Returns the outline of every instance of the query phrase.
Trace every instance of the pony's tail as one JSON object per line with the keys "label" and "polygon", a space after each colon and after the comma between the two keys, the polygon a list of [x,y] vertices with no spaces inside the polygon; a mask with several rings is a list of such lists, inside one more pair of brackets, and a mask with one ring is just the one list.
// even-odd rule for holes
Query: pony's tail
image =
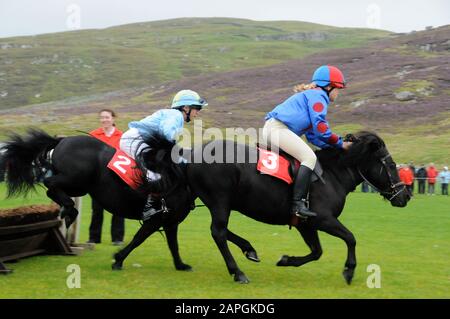
{"label": "pony's tail", "polygon": [[2,159],[5,166],[7,175],[6,179],[7,187],[7,194],[8,198],[22,194],[26,195],[30,190],[34,189],[35,183],[37,182],[34,169],[43,161],[47,152],[55,147],[60,142],[62,138],[56,138],[49,135],[44,131],[36,129],[30,129],[24,137],[17,134],[10,135],[9,139],[1,149],[3,152]]}

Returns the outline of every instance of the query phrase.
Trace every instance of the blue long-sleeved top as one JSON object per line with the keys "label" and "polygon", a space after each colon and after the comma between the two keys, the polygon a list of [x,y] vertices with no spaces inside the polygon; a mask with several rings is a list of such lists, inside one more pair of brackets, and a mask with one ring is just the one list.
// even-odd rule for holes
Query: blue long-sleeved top
{"label": "blue long-sleeved top", "polygon": [[274,118],[283,123],[292,131],[299,136],[305,135],[308,141],[321,148],[326,148],[331,147],[342,148],[343,143],[342,138],[332,132],[326,119],[327,109],[330,102],[326,92],[321,89],[311,89],[295,94],[276,107],[266,115],[265,120]]}
{"label": "blue long-sleeved top", "polygon": [[439,182],[442,184],[449,184],[450,180],[450,171],[441,171],[438,176]]}
{"label": "blue long-sleeved top", "polygon": [[128,124],[129,128],[134,128],[138,129],[139,133],[143,138],[147,138],[153,134],[157,133],[163,136],[170,141],[175,141],[178,134],[182,131],[184,123],[184,119],[183,115],[179,110],[173,109],[162,109],[143,119],[139,121],[133,121]]}

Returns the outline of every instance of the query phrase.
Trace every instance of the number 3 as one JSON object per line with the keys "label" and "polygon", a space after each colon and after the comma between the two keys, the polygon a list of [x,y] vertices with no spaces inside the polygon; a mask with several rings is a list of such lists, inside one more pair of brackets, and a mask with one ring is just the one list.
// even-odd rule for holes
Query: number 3
{"label": "number 3", "polygon": [[278,165],[277,160],[278,160],[278,156],[275,153],[271,152],[267,152],[266,155],[267,155],[267,159],[263,159],[262,162],[262,163],[266,168],[270,170],[274,170],[276,169]]}

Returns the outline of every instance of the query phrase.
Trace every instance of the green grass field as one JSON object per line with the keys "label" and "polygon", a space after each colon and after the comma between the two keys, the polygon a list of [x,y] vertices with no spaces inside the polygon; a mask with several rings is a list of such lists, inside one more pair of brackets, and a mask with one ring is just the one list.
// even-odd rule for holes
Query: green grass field
{"label": "green grass field", "polygon": [[[175,272],[165,240],[160,234],[155,234],[129,256],[124,265],[124,271],[111,271],[112,254],[118,249],[110,243],[110,214],[106,214],[102,245],[96,245],[95,250],[87,250],[78,256],[39,256],[23,259],[14,264],[6,264],[15,271],[9,276],[0,276],[0,298],[276,298],[450,298],[450,198],[438,195],[434,196],[416,195],[407,207],[402,209],[394,208],[375,194],[365,194],[357,192],[350,195],[341,220],[354,234],[357,240],[357,252],[358,264],[352,285],[348,286],[341,275],[346,255],[345,243],[324,233],[320,234],[324,254],[320,260],[297,268],[279,268],[274,265],[282,254],[303,255],[310,252],[297,232],[286,227],[266,225],[252,220],[238,213],[232,214],[230,229],[250,241],[258,252],[262,263],[254,263],[247,260],[236,246],[230,246],[238,264],[252,282],[248,286],[234,283],[209,232],[210,217],[206,208],[197,208],[179,228],[180,252],[185,262],[193,266],[194,272]],[[4,196],[4,185],[0,183],[1,208],[49,201],[41,191],[27,199],[6,200]],[[71,264],[78,264],[81,269],[81,288],[69,289],[66,284],[68,274],[65,269]],[[371,263],[381,266],[381,288],[368,288],[366,282],[370,273],[366,269]],[[88,229],[90,217],[90,201],[87,196],[82,203],[84,207],[80,242],[88,240]],[[139,226],[138,221],[126,221],[126,241],[130,240]]]}

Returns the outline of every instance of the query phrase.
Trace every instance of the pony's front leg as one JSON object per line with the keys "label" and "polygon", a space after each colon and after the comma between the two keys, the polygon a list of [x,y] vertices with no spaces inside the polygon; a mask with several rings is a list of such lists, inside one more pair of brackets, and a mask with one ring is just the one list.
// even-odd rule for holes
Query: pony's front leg
{"label": "pony's front leg", "polygon": [[212,236],[222,255],[224,259],[230,274],[234,275],[234,281],[241,283],[249,283],[248,279],[245,275],[239,268],[230,251],[227,242],[227,236],[228,232],[227,228],[230,211],[229,209],[220,208],[216,208],[210,210],[212,216],[211,231]]}
{"label": "pony's front leg", "polygon": [[176,223],[173,225],[169,225],[171,226],[166,225],[164,226],[164,230],[166,234],[167,238],[168,245],[172,255],[176,270],[188,271],[192,271],[192,267],[190,265],[186,264],[183,263],[181,258],[179,254],[178,239],[177,240],[178,224]]}
{"label": "pony's front leg", "polygon": [[75,203],[67,193],[63,190],[70,188],[72,184],[73,178],[67,176],[61,175],[54,175],[50,177],[44,179],[44,185],[48,188],[47,192],[47,196],[59,205],[61,206],[61,210],[60,215],[61,219],[65,220],[66,228],[69,228],[76,219],[78,215],[78,211],[75,207]]}
{"label": "pony's front leg", "polygon": [[289,256],[285,255],[278,261],[277,266],[293,266],[298,267],[303,265],[312,261],[318,260],[322,254],[322,250],[320,242],[318,235],[317,230],[305,225],[306,224],[302,223],[296,227],[302,236],[304,240],[311,250],[311,253],[305,256],[298,257],[296,256]]}
{"label": "pony's front leg", "polygon": [[112,270],[121,270],[123,267],[123,262],[130,253],[137,247],[141,244],[152,234],[159,229],[162,225],[162,219],[161,214],[157,214],[150,219],[144,222],[143,224],[135,235],[132,241],[124,248],[115,254],[114,257],[115,261],[112,266]]}
{"label": "pony's front leg", "polygon": [[346,280],[347,284],[351,284],[354,275],[354,271],[356,267],[356,254],[355,252],[356,240],[354,236],[340,221],[333,217],[334,218],[329,218],[318,224],[317,227],[320,230],[324,231],[329,234],[344,240],[348,248],[348,252],[344,270],[343,273],[344,279]]}

